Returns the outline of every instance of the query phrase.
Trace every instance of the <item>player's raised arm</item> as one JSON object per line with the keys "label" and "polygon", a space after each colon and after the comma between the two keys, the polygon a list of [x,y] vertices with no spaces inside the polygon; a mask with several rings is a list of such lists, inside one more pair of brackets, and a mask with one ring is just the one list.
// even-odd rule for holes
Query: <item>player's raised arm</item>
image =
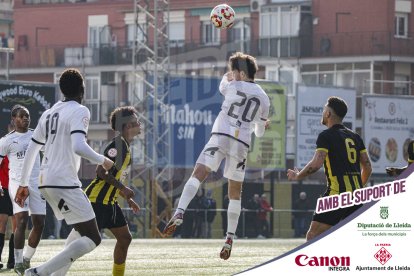
{"label": "player's raised arm", "polygon": [[227,93],[227,89],[229,88],[230,83],[234,78],[233,79],[233,74],[231,71],[224,74],[219,86],[219,90],[221,94],[225,95]]}

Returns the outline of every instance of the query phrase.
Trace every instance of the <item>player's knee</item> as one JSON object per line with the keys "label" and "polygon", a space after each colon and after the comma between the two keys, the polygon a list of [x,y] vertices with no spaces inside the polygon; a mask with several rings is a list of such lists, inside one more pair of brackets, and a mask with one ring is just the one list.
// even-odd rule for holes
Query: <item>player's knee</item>
{"label": "player's knee", "polygon": [[208,167],[204,165],[200,164],[197,164],[196,168],[195,168],[193,173],[192,176],[196,178],[201,182],[205,180],[207,177],[210,171]]}
{"label": "player's knee", "polygon": [[314,231],[309,230],[306,234],[306,240],[309,241],[314,238],[315,238],[316,234]]}
{"label": "player's knee", "polygon": [[27,225],[27,217],[20,217],[16,219],[16,228],[21,229],[25,229]]}
{"label": "player's knee", "polygon": [[98,234],[94,235],[96,234],[91,235],[87,235],[88,238],[93,241],[96,246],[99,246],[102,240],[100,234],[99,236],[99,232]]}
{"label": "player's knee", "polygon": [[43,231],[45,224],[45,222],[43,218],[37,217],[35,219],[34,217],[32,221],[33,223],[33,228],[40,231]]}
{"label": "player's knee", "polygon": [[132,237],[130,233],[129,235],[125,235],[118,239],[118,241],[122,247],[129,247],[129,246],[132,241]]}

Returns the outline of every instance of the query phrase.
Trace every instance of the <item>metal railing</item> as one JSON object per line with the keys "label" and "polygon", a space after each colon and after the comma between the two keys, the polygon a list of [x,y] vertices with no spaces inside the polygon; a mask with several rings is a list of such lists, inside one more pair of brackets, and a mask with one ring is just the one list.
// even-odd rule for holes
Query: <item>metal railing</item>
{"label": "metal railing", "polygon": [[[170,47],[171,62],[186,62],[175,57],[198,50],[207,49],[216,49],[227,56],[236,51],[245,51],[257,57],[319,57],[342,56],[379,55],[414,56],[414,41],[411,33],[404,37],[397,37],[391,32],[353,32],[351,33],[334,33],[309,35],[305,34],[298,37],[262,37],[257,39],[234,41],[227,40],[221,41],[216,45],[212,45],[201,40],[170,40]],[[110,43],[93,47],[86,45],[53,45],[38,47],[27,45],[23,47],[16,40],[14,58],[10,60],[10,68],[57,67],[75,66],[80,67],[114,65],[132,65],[132,45],[128,43],[117,42],[115,45]],[[136,57],[138,64],[147,61],[148,54],[144,48]],[[5,54],[0,54],[0,68],[5,70]]]}

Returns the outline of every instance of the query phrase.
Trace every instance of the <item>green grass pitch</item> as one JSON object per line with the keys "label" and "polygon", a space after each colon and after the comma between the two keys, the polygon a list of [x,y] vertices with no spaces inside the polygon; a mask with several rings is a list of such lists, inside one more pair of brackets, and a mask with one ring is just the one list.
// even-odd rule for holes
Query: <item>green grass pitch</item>
{"label": "green grass pitch", "polygon": [[[231,275],[272,259],[304,243],[305,239],[235,239],[231,257],[226,261],[220,259],[219,254],[224,240],[214,239],[134,239],[129,249],[125,275]],[[115,239],[104,239],[98,248],[75,262],[67,275],[97,275],[101,276],[112,275],[112,258]],[[32,260],[32,267],[44,262],[53,256],[63,248],[65,240],[41,240],[37,251]],[[12,270],[0,269],[1,275],[16,275]],[[3,251],[3,263],[7,262],[7,242]]]}

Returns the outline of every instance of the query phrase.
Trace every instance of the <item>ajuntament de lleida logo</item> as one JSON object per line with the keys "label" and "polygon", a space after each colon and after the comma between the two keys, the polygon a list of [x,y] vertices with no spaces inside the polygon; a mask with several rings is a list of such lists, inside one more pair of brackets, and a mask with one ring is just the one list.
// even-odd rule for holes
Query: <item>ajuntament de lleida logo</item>
{"label": "ajuntament de lleida logo", "polygon": [[381,206],[380,209],[380,217],[383,219],[387,219],[389,215],[388,210],[388,206],[386,207]]}

